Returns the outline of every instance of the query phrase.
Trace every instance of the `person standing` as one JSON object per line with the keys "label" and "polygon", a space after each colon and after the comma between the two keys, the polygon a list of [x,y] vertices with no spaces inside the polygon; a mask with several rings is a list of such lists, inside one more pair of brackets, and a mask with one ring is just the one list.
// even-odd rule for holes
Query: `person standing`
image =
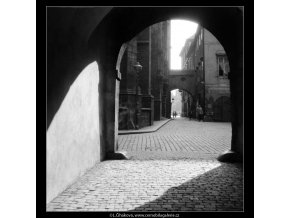
{"label": "person standing", "polygon": [[197,111],[198,117],[198,121],[204,120],[203,119],[203,110],[201,106],[199,105],[198,104]]}

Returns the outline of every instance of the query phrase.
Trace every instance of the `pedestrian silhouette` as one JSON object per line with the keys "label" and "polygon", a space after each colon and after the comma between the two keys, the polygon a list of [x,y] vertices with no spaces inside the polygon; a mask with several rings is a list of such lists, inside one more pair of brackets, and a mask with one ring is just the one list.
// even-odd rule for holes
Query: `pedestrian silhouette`
{"label": "pedestrian silhouette", "polygon": [[197,109],[198,121],[199,121],[203,120],[204,122],[203,117],[203,110],[201,106],[199,105],[198,104],[196,111]]}
{"label": "pedestrian silhouette", "polygon": [[175,111],[173,111],[173,118],[176,118],[177,112]]}

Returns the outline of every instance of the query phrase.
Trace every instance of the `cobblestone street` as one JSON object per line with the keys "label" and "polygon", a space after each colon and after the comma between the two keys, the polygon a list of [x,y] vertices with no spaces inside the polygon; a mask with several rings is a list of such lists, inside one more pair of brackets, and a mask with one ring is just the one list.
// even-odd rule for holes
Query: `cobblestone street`
{"label": "cobblestone street", "polygon": [[126,153],[130,160],[109,160],[99,163],[47,205],[47,211],[173,211],[243,211],[243,164],[232,164],[217,162],[216,157],[221,153],[230,148],[231,134],[231,123],[196,122],[185,119],[176,119],[169,122],[156,132],[150,133],[123,135],[119,135],[118,147],[120,152]]}
{"label": "cobblestone street", "polygon": [[169,122],[156,132],[141,134],[119,135],[118,150],[122,152],[124,151],[130,158],[135,159],[185,159],[208,158],[213,159],[226,150],[230,149],[231,135],[231,123],[199,122],[182,118],[178,118]]}

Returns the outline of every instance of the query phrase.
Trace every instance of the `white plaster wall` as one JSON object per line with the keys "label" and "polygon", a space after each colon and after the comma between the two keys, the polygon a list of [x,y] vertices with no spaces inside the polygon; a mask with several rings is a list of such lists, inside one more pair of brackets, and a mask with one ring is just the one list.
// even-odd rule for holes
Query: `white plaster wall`
{"label": "white plaster wall", "polygon": [[66,189],[70,185],[87,170],[100,161],[100,145],[99,122],[99,93],[98,89],[99,77],[99,72],[97,63],[93,62],[86,67],[80,74],[72,85],[54,118],[47,132],[47,145],[46,149],[47,153],[47,202],[49,202],[60,193]]}

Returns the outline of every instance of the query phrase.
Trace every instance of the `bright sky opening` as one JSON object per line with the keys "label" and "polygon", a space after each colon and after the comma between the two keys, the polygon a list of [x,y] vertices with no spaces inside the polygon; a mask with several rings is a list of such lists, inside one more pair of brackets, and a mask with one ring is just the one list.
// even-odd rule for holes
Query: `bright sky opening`
{"label": "bright sky opening", "polygon": [[198,26],[198,24],[190,21],[182,20],[171,20],[171,50],[170,57],[171,55],[170,68],[173,69],[181,69],[181,58],[179,55],[183,46],[184,46],[186,39],[187,39],[193,35],[194,35]]}
{"label": "bright sky opening", "polygon": [[171,93],[173,97],[176,96],[177,89],[175,89],[171,91]]}

